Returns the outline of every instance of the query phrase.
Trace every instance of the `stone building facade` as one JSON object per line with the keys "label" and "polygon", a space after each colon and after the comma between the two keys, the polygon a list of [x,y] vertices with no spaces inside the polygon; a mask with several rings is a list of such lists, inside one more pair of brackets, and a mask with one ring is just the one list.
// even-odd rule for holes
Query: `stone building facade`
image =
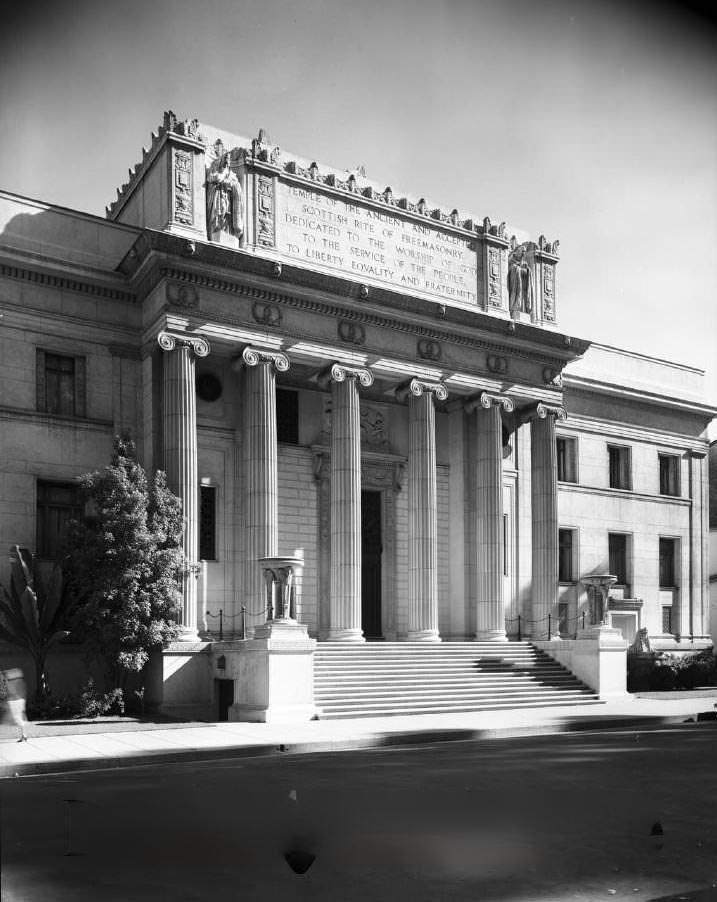
{"label": "stone building facade", "polygon": [[707,425],[717,412],[703,401],[701,371],[568,336],[558,328],[558,241],[530,238],[512,226],[447,211],[368,180],[362,171],[340,171],[284,152],[263,133],[251,141],[169,113],[103,219],[5,193],[0,194],[0,371],[0,545],[22,544],[52,558],[65,521],[76,512],[76,478],[107,463],[114,433],[130,430],[146,468],[163,467],[184,505],[186,569],[181,642],[173,647],[175,695],[205,695],[206,671],[187,666],[221,630],[224,639],[250,633],[265,620],[265,587],[258,559],[301,550],[304,561],[298,617],[318,640],[408,639],[429,642],[449,639],[572,636],[590,620],[591,598],[583,577],[611,573],[611,618],[629,642],[643,626],[657,647],[709,646]]}

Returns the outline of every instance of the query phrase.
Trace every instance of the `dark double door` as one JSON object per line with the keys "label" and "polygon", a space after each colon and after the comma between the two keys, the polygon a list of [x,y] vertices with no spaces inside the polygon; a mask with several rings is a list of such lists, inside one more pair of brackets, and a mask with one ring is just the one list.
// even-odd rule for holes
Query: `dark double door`
{"label": "dark double door", "polygon": [[382,581],[381,558],[382,551],[381,508],[381,493],[377,491],[362,491],[361,496],[362,575],[362,627],[365,639],[383,638],[381,607],[381,587]]}

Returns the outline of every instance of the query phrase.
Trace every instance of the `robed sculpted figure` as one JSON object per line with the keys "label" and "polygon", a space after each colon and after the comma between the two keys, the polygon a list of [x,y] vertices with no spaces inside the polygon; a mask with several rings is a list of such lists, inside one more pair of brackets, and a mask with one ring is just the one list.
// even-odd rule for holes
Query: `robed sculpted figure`
{"label": "robed sculpted figure", "polygon": [[534,293],[532,269],[527,259],[526,251],[524,245],[517,245],[511,252],[508,263],[508,283],[509,307],[511,315],[515,315],[521,312],[531,313]]}
{"label": "robed sculpted figure", "polygon": [[219,233],[224,232],[241,239],[244,229],[244,200],[242,188],[238,178],[229,166],[229,153],[223,153],[212,166],[207,177],[207,229],[210,240]]}

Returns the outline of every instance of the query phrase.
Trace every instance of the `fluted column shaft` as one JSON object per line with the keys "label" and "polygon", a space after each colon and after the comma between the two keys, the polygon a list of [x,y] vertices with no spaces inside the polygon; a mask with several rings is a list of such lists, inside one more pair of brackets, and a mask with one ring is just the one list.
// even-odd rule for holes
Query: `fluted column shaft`
{"label": "fluted column shaft", "polygon": [[476,617],[476,639],[505,640],[503,518],[503,505],[502,426],[501,409],[512,410],[514,404],[508,399],[483,393],[478,402],[474,402],[476,447],[475,466],[475,489],[477,572],[478,591]]}
{"label": "fluted column shaft", "polygon": [[548,614],[551,614],[551,632],[554,637],[558,634],[558,559],[557,457],[555,433],[555,418],[566,419],[565,411],[561,408],[538,404],[535,413],[531,418],[531,494],[532,516],[532,618],[534,622],[531,632],[537,639],[548,636]]}
{"label": "fluted column shaft", "polygon": [[205,357],[209,352],[209,344],[203,339],[163,332],[158,335],[159,346],[165,351],[163,373],[163,454],[168,486],[181,500],[184,524],[183,541],[183,553],[184,559],[180,639],[190,641],[197,638],[197,581],[199,572],[198,555],[198,526],[199,512],[195,380],[195,356]]}
{"label": "fluted column shaft", "polygon": [[275,371],[287,371],[289,363],[285,355],[244,348],[240,362],[244,366],[242,462],[243,474],[244,527],[243,602],[247,609],[245,623],[248,632],[266,621],[266,594],[263,574],[258,562],[260,558],[275,557],[278,553],[278,455],[277,448]]}
{"label": "fluted column shaft", "polygon": [[322,382],[330,381],[332,393],[330,516],[331,528],[330,611],[329,640],[363,642],[364,638],[361,623],[361,478],[359,383],[367,387],[374,381],[370,371],[334,365]]}
{"label": "fluted column shaft", "polygon": [[408,640],[440,641],[438,625],[437,527],[437,495],[435,417],[435,397],[444,400],[447,395],[445,387],[439,383],[425,383],[414,378],[407,388],[409,420],[408,494],[409,511],[408,536],[409,571],[408,578]]}

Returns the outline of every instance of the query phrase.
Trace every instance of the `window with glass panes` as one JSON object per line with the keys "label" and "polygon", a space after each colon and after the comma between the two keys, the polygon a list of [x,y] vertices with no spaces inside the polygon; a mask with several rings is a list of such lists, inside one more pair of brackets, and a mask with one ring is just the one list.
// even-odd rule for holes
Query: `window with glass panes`
{"label": "window with glass panes", "polygon": [[676,584],[675,561],[676,540],[672,538],[659,537],[659,588],[674,588]]}
{"label": "window with glass panes", "polygon": [[677,496],[680,494],[679,475],[679,457],[672,455],[658,454],[659,476],[659,491],[660,495]]}
{"label": "window with glass panes", "polygon": [[564,437],[556,437],[556,444],[557,470],[557,477],[559,481],[568,482],[577,482],[576,453],[576,439]]}
{"label": "window with glass panes", "polygon": [[79,518],[82,513],[82,506],[80,488],[76,483],[63,483],[37,480],[36,526],[36,549],[39,557],[50,560],[57,560],[60,556],[70,520]]}
{"label": "window with glass panes", "polygon": [[617,585],[627,585],[628,581],[628,535],[611,533],[608,537],[609,553],[609,572],[617,577]]}
{"label": "window with glass panes", "polygon": [[85,371],[85,358],[61,354],[38,349],[36,360],[36,404],[38,411],[61,416],[84,417],[86,408],[85,397],[86,386]]}
{"label": "window with glass panes", "polygon": [[631,482],[630,448],[621,446],[608,446],[609,464],[609,487],[619,489],[631,489]]}

